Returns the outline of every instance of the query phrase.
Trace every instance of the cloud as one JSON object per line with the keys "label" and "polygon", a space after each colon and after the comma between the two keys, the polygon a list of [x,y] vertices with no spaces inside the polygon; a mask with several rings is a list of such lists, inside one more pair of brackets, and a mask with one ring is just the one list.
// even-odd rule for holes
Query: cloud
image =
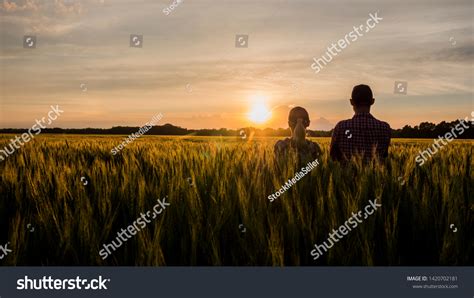
{"label": "cloud", "polygon": [[320,117],[320,118],[312,120],[311,119],[310,129],[313,130],[322,130],[327,131],[332,129],[335,125],[325,118],[324,117]]}
{"label": "cloud", "polygon": [[427,59],[431,59],[437,61],[443,61],[458,62],[462,63],[464,62],[468,63],[474,61],[474,44],[471,43],[470,45],[464,45],[456,47],[444,49],[433,53],[433,55],[425,57]]}
{"label": "cloud", "polygon": [[[26,0],[4,0],[0,5],[0,12],[6,13],[9,15],[14,15],[23,16],[27,15],[33,18],[37,18],[39,15],[43,19],[51,17],[74,15],[79,15],[85,12],[102,5],[105,2],[98,0]],[[61,22],[60,18],[55,21]]]}
{"label": "cloud", "polygon": [[26,0],[22,1],[18,0],[17,1],[7,0],[3,0],[3,1],[0,6],[0,11],[3,11],[11,13],[11,12],[26,11],[38,11],[40,6],[39,1],[37,0]]}
{"label": "cloud", "polygon": [[68,0],[54,0],[54,7],[55,13],[59,15],[76,14],[80,14],[83,12],[83,8],[82,1]]}

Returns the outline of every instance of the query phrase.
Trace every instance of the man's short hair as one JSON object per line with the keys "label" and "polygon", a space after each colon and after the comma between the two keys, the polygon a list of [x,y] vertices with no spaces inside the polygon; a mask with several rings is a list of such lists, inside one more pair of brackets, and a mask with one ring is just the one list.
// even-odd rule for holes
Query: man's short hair
{"label": "man's short hair", "polygon": [[371,88],[367,85],[362,84],[360,85],[354,86],[352,93],[352,101],[355,106],[359,106],[370,105],[373,98],[373,94]]}
{"label": "man's short hair", "polygon": [[306,109],[298,106],[296,107],[295,107],[290,110],[288,120],[290,127],[295,127],[297,123],[297,119],[302,117],[305,127],[308,127],[310,123],[309,115]]}

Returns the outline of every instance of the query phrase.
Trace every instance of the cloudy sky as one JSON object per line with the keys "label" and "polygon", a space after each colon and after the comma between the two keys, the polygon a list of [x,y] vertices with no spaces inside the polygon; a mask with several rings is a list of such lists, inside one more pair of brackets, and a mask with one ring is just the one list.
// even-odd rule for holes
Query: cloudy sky
{"label": "cloudy sky", "polygon": [[[173,1],[167,0],[0,0],[0,127],[27,128],[47,114],[51,105],[59,105],[64,112],[53,127],[110,127],[120,125],[140,126],[159,113],[163,113],[162,123],[171,123],[189,128],[238,128],[255,124],[247,117],[258,101],[263,103],[273,113],[260,127],[285,127],[289,107],[296,105],[306,107],[312,119],[311,128],[329,129],[338,121],[353,116],[348,100],[353,86],[362,82],[372,87],[376,101],[372,114],[396,128],[425,121],[437,122],[467,117],[474,110],[473,83],[474,36],[473,31],[473,5],[471,0],[442,0],[394,1],[272,0],[183,0],[172,10]],[[341,51],[317,74],[311,67],[313,57],[318,58],[325,54],[327,48],[367,20],[375,12],[383,19],[373,28]],[[130,34],[143,35],[142,48],[130,47]],[[407,94],[394,94],[395,81],[407,81]],[[236,47],[236,34],[248,35],[247,48]],[[36,48],[24,48],[24,35],[36,36]]]}

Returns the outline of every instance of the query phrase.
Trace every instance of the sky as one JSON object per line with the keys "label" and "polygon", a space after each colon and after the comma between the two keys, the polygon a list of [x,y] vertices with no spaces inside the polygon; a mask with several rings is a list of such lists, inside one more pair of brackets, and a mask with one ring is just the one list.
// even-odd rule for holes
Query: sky
{"label": "sky", "polygon": [[[51,105],[59,105],[64,112],[51,126],[66,128],[142,126],[160,112],[163,116],[162,122],[193,129],[204,128],[223,128],[236,129],[248,126],[286,128],[288,112],[292,106],[304,106],[310,114],[311,129],[331,129],[338,121],[352,117],[353,113],[349,100],[353,85],[370,84],[375,98],[372,114],[395,128],[427,122],[451,121],[469,116],[474,109],[473,86],[473,61],[474,55],[473,4],[471,0],[439,0],[397,1],[269,0],[256,1],[238,0],[182,0],[178,3],[166,0],[0,0],[0,124],[0,128],[28,128],[48,113]],[[317,73],[311,66],[316,59],[325,54],[328,46],[337,42],[376,13],[382,19],[339,52]],[[130,47],[131,34],[142,35],[141,47]],[[24,48],[25,35],[37,37],[33,48]],[[241,48],[236,40],[237,34],[248,35],[248,41]],[[248,116],[259,112],[261,123]],[[406,82],[406,87],[396,87],[396,81]],[[394,94],[401,88],[405,88],[406,94]]]}

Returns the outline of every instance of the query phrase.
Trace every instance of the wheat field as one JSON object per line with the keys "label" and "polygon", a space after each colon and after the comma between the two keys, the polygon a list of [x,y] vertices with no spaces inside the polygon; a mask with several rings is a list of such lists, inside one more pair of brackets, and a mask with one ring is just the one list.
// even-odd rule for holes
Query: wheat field
{"label": "wheat field", "polygon": [[[20,265],[151,266],[309,266],[337,265],[379,266],[414,265],[473,265],[474,184],[473,141],[456,141],[448,145],[421,167],[415,163],[415,156],[430,145],[433,140],[392,140],[388,159],[383,164],[375,163],[365,166],[356,160],[344,166],[328,158],[329,138],[314,138],[323,150],[319,165],[273,203],[266,199],[297,172],[294,156],[280,162],[274,159],[273,148],[276,138],[243,139],[239,137],[173,137],[143,136],[114,156],[109,151],[121,142],[124,136],[40,135],[0,163],[0,245],[9,242],[12,252],[0,264],[10,266]],[[138,217],[166,195],[171,204],[164,213],[105,260],[100,259],[99,250]],[[315,244],[326,240],[330,231],[337,228],[374,198],[379,198],[382,207],[336,244],[322,257],[314,261],[310,254]],[[5,147],[13,135],[0,135],[0,148]]]}

